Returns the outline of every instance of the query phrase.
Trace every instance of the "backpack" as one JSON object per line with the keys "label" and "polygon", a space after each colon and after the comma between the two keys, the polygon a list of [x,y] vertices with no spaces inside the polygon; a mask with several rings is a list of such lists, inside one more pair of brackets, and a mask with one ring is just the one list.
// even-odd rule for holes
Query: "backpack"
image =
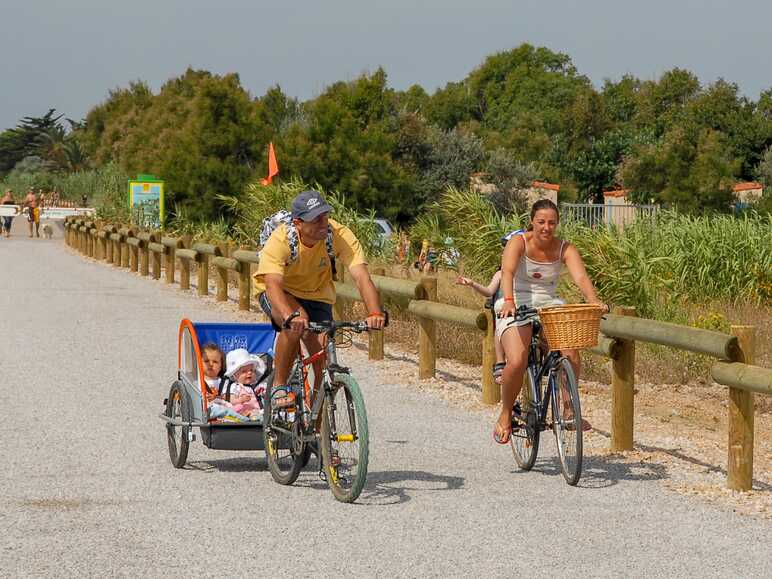
{"label": "backpack", "polygon": [[[297,262],[299,251],[299,239],[297,230],[292,221],[291,213],[285,210],[281,210],[264,219],[262,226],[259,240],[260,245],[264,247],[271,235],[280,225],[284,224],[286,229],[288,242],[290,250],[290,258],[287,265]],[[333,236],[332,227],[328,225],[327,236],[325,242],[328,255],[330,259],[333,278],[337,277],[335,256],[333,250]]]}

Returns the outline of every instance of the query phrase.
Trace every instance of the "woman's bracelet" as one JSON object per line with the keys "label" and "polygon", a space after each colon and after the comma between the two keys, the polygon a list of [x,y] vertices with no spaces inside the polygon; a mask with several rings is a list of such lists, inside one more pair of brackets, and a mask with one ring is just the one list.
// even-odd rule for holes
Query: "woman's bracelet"
{"label": "woman's bracelet", "polygon": [[504,301],[514,303],[514,298],[512,297],[504,297]]}

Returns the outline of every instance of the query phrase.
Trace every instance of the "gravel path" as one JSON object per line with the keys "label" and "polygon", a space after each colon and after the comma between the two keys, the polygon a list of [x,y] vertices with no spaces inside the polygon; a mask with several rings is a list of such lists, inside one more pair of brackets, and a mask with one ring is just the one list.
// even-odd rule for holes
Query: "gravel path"
{"label": "gravel path", "polygon": [[6,449],[0,480],[4,494],[0,507],[0,576],[111,576],[214,575],[411,576],[538,576],[572,573],[580,576],[769,576],[772,522],[737,515],[661,489],[656,465],[610,464],[593,457],[578,488],[567,487],[560,475],[549,437],[534,473],[518,472],[508,447],[493,445],[488,419],[442,402],[436,395],[403,386],[354,349],[341,352],[341,360],[351,365],[365,392],[371,427],[371,464],[367,485],[357,505],[340,505],[310,469],[290,488],[272,483],[262,453],[209,451],[198,441],[192,444],[188,467],[177,471],[169,463],[162,422],[156,417],[176,371],[176,335],[180,318],[222,322],[242,318],[240,314],[110,266],[89,261],[66,250],[58,228],[55,240],[0,239],[0,352],[7,404],[3,405],[0,435]]}

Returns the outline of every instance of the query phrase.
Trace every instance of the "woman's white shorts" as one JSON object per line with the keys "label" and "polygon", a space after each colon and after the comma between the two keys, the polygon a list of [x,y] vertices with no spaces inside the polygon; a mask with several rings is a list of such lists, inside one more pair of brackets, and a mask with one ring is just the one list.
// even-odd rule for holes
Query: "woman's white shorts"
{"label": "woman's white shorts", "polygon": [[[538,319],[538,316],[531,316],[517,322],[515,317],[499,318],[499,314],[504,304],[504,298],[499,298],[494,305],[494,315],[496,328],[495,331],[499,340],[505,331],[513,327],[525,326],[531,324],[534,319]],[[538,308],[559,305],[566,303],[557,298],[549,300],[541,301],[533,307]]]}

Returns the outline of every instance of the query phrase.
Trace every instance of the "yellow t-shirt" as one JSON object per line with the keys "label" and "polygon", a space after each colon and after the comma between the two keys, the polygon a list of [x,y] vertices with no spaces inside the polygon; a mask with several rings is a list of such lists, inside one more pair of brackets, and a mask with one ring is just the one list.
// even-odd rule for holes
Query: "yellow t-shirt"
{"label": "yellow t-shirt", "polygon": [[[281,224],[271,235],[260,254],[260,260],[257,271],[254,275],[255,289],[257,294],[265,291],[264,274],[280,274],[284,276],[284,289],[294,297],[333,304],[336,296],[332,278],[331,266],[325,239],[310,247],[305,246],[302,242],[298,242],[298,259],[289,265],[291,254],[285,225]],[[330,219],[329,223],[332,229],[333,252],[336,257],[336,267],[340,268],[342,263],[349,267],[366,263],[363,251],[359,242],[349,228]]]}

